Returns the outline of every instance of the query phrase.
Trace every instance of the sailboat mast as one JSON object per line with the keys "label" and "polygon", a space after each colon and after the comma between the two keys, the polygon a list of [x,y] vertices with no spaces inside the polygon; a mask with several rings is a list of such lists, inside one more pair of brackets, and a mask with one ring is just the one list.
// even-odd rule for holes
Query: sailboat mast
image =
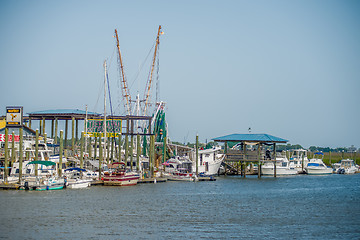
{"label": "sailboat mast", "polygon": [[104,125],[103,123],[104,127],[104,149],[106,149],[106,141],[107,137],[106,126],[106,91],[107,75],[107,70],[106,59],[104,62]]}

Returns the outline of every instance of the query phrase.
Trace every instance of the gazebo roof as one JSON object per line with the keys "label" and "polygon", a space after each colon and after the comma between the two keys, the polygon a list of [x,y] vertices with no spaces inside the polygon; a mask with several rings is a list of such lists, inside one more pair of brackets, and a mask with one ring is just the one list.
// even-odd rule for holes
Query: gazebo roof
{"label": "gazebo roof", "polygon": [[232,134],[224,136],[211,139],[218,142],[253,142],[272,143],[284,143],[288,142],[288,140],[270,135],[268,134]]}

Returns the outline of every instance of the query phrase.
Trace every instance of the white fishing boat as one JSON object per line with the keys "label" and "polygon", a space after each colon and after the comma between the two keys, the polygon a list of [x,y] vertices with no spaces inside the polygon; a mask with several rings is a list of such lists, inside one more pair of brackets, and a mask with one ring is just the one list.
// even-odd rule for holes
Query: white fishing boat
{"label": "white fishing boat", "polygon": [[35,166],[37,165],[42,167],[37,169],[37,176],[36,173],[36,169],[30,167],[30,174],[31,175],[26,174],[22,180],[20,189],[29,190],[35,190],[39,191],[48,190],[54,190],[63,189],[66,183],[64,178],[56,175],[57,168],[56,167],[56,163],[51,161],[33,161],[26,164],[26,166]]}
{"label": "white fishing boat", "polygon": [[172,158],[171,158],[164,163],[162,164],[165,166],[165,170],[164,175],[168,180],[173,181],[194,181],[194,176],[192,172],[192,165],[193,165],[192,161],[185,157],[181,157],[177,156]]}
{"label": "white fishing boat", "polygon": [[[206,176],[211,176],[219,174],[219,169],[225,157],[225,154],[221,153],[221,148],[222,147],[219,146],[208,149],[202,149],[198,151],[198,162],[199,160],[198,171],[199,175]],[[196,170],[196,158],[194,158],[192,166],[192,170],[195,174]]]}
{"label": "white fishing boat", "polygon": [[276,155],[276,159],[275,166],[273,161],[265,161],[263,165],[261,167],[261,174],[264,175],[274,175],[275,168],[276,165],[276,175],[296,175],[298,172],[295,168],[290,166],[290,163],[286,156],[286,152],[277,152]]}
{"label": "white fishing boat", "polygon": [[309,159],[309,161],[306,167],[305,168],[306,173],[310,175],[320,175],[331,174],[333,173],[333,169],[331,167],[327,167],[324,163],[322,159],[323,159],[323,153],[319,152],[316,153],[315,152],[313,158]]}
{"label": "white fishing boat", "polygon": [[303,173],[305,172],[305,168],[307,165],[309,161],[307,155],[307,150],[303,149],[296,149],[292,151],[291,156],[289,162],[290,162],[290,166],[295,168],[298,172],[299,173]]}
{"label": "white fishing boat", "polygon": [[343,159],[337,164],[333,164],[334,170],[335,173],[342,174],[355,174],[358,169],[359,168],[355,166],[354,160],[350,159]]}
{"label": "white fishing boat", "polygon": [[69,169],[65,169],[66,185],[67,188],[72,188],[74,189],[90,187],[93,180],[92,178],[87,178],[85,173],[88,172],[84,169],[78,168],[67,168]]}

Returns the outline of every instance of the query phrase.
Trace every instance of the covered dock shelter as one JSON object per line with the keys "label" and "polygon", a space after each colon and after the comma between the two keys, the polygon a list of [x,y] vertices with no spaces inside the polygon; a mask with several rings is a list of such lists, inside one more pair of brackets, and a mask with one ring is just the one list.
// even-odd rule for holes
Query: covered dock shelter
{"label": "covered dock shelter", "polygon": [[[261,162],[265,160],[274,162],[274,177],[276,177],[276,144],[283,143],[287,143],[288,140],[267,134],[250,134],[232,134],[211,139],[216,142],[220,142],[224,143],[224,152],[225,156],[224,163],[227,168],[232,169],[237,172],[239,171],[239,167],[241,167],[241,175],[245,177],[246,175],[245,167],[247,163],[257,162],[258,168],[258,177],[261,177]],[[266,151],[266,147],[268,150]]]}

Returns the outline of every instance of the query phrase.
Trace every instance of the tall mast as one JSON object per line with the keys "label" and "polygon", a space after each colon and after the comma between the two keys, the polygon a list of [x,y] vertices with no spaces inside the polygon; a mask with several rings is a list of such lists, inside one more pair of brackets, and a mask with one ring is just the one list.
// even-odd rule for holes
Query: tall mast
{"label": "tall mast", "polygon": [[121,81],[122,92],[124,101],[126,101],[126,105],[125,105],[127,112],[128,115],[132,114],[131,113],[131,105],[130,107],[131,101],[131,97],[128,90],[128,87],[124,71],[123,66],[122,60],[121,53],[119,45],[119,40],[117,31],[115,28],[115,35],[117,43],[118,54],[118,58],[120,67]]}
{"label": "tall mast", "polygon": [[161,25],[159,25],[156,41],[155,49],[153,58],[152,63],[151,69],[150,76],[147,83],[145,91],[146,91],[145,100],[144,113],[145,117],[147,113],[147,108],[149,104],[150,91],[152,83],[152,79],[155,63],[157,52],[159,45],[159,38],[161,31]]}
{"label": "tall mast", "polygon": [[[107,70],[106,59],[104,62],[104,125],[103,123],[104,127],[104,150],[106,147],[106,141],[107,137],[106,126],[106,91],[107,75]],[[101,145],[101,142],[100,143]]]}

